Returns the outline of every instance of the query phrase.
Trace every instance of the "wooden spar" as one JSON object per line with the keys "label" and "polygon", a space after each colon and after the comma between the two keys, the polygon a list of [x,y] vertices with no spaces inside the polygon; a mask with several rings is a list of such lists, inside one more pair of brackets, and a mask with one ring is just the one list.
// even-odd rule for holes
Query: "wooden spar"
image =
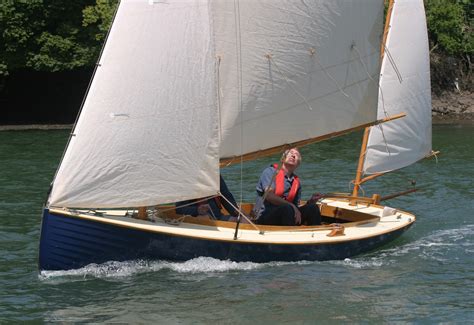
{"label": "wooden spar", "polygon": [[407,114],[401,113],[394,115],[388,117],[364,124],[359,126],[328,134],[313,138],[295,142],[282,145],[258,151],[253,152],[239,156],[224,158],[220,159],[220,168],[225,167],[234,164],[272,155],[273,154],[280,153],[284,150],[289,149],[295,147],[299,147],[311,144],[317,142],[340,136],[349,133],[375,125],[383,123],[403,117]]}
{"label": "wooden spar", "polygon": [[380,173],[376,173],[369,176],[365,177],[359,181],[359,185],[364,183],[370,180],[374,179],[378,177],[386,174],[388,172],[382,172]]}
{"label": "wooden spar", "polygon": [[413,188],[413,189],[408,190],[393,194],[386,196],[380,198],[380,201],[388,200],[396,197],[412,193],[417,191],[418,190],[417,188]]}
{"label": "wooden spar", "polygon": [[[362,179],[362,174],[364,166],[365,155],[367,148],[368,139],[370,131],[370,127],[367,127],[364,132],[359,159],[358,165],[356,173],[356,177],[354,181],[354,186],[352,196],[357,197],[359,188],[361,184],[369,180],[377,177],[383,174],[376,174],[366,178]],[[390,25],[390,21],[392,13],[393,8],[394,0],[389,0],[389,4],[384,29],[383,38],[381,46],[380,62],[382,63],[382,60],[384,55],[386,42]]]}
{"label": "wooden spar", "polygon": [[353,198],[358,196],[358,192],[360,185],[363,169],[365,156],[370,128],[366,127],[368,128],[365,128],[360,152],[358,165],[356,173],[356,177],[354,181],[354,186],[352,194]]}
{"label": "wooden spar", "polygon": [[385,46],[387,38],[390,25],[390,20],[392,13],[394,2],[394,0],[389,0],[389,4],[387,12],[387,15],[384,28],[383,39],[381,46],[381,59],[383,58],[385,50]]}

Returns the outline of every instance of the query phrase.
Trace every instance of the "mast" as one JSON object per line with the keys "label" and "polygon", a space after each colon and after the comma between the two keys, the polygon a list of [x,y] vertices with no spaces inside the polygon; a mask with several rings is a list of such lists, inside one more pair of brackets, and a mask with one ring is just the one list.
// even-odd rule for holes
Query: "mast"
{"label": "mast", "polygon": [[[366,127],[364,131],[358,165],[354,182],[354,186],[352,194],[353,197],[357,197],[359,189],[361,184],[369,179],[362,179],[362,175],[364,166],[365,155],[366,153],[368,140],[370,131],[370,127]],[[383,39],[381,46],[380,63],[382,61],[384,54],[385,46],[389,28],[390,24],[390,20],[391,18],[394,0],[389,0],[389,4],[384,28]],[[371,176],[370,179],[377,177],[383,175],[383,173],[379,173]]]}

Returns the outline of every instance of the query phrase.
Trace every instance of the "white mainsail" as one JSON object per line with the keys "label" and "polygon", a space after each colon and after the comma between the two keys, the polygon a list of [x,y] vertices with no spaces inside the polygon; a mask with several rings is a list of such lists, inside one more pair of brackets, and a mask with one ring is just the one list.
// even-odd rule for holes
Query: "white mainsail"
{"label": "white mainsail", "polygon": [[122,0],[75,130],[55,179],[50,199],[50,205],[74,207],[111,207],[146,206],[217,194],[219,187],[219,160],[348,129],[376,120],[380,46],[383,16],[383,2],[332,0],[308,1],[270,0],[236,1],[189,0],[174,1]]}
{"label": "white mainsail", "polygon": [[405,112],[406,117],[377,126],[371,127],[364,166],[364,173],[369,174],[385,172],[405,167],[427,156],[431,151],[431,99],[429,57],[429,49],[425,13],[422,0],[396,0],[393,6],[386,46],[387,50],[383,59],[381,75],[379,101],[378,118],[384,118],[385,114],[392,115]]}
{"label": "white mainsail", "polygon": [[217,46],[216,53],[221,59],[219,70],[219,85],[222,141],[220,149],[221,158],[237,156],[289,143],[312,138],[361,125],[376,120],[377,87],[380,65],[380,48],[383,20],[383,1],[337,1],[333,0],[319,1],[216,1],[213,6],[214,30]]}

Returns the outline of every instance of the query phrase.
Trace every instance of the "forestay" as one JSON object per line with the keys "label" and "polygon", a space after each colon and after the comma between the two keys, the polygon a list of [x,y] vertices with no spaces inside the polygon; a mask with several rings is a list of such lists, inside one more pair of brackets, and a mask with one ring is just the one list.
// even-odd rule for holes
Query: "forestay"
{"label": "forestay", "polygon": [[383,15],[383,2],[370,0],[352,1],[339,0],[301,1],[206,1],[186,0],[180,1],[122,0],[79,119],[54,182],[49,204],[57,206],[80,207],[121,207],[146,206],[217,194],[219,186],[219,158],[227,158],[348,129],[376,120],[380,49]]}
{"label": "forestay", "polygon": [[378,112],[378,118],[383,118],[386,114],[391,115],[404,112],[408,115],[404,118],[371,128],[364,166],[364,173],[368,174],[391,171],[407,166],[423,158],[431,152],[431,92],[430,85],[429,52],[425,14],[422,0],[397,0],[394,4],[390,22],[390,27],[386,43],[387,50],[384,55],[381,76]]}

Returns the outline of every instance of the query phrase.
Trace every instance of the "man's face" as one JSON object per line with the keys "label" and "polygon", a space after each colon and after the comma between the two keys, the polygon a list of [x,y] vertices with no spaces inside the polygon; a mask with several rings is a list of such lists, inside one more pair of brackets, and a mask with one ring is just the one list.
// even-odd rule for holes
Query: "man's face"
{"label": "man's face", "polygon": [[293,149],[290,149],[286,156],[285,160],[285,164],[293,166],[298,167],[301,161],[301,155],[299,151],[295,148],[291,148]]}

